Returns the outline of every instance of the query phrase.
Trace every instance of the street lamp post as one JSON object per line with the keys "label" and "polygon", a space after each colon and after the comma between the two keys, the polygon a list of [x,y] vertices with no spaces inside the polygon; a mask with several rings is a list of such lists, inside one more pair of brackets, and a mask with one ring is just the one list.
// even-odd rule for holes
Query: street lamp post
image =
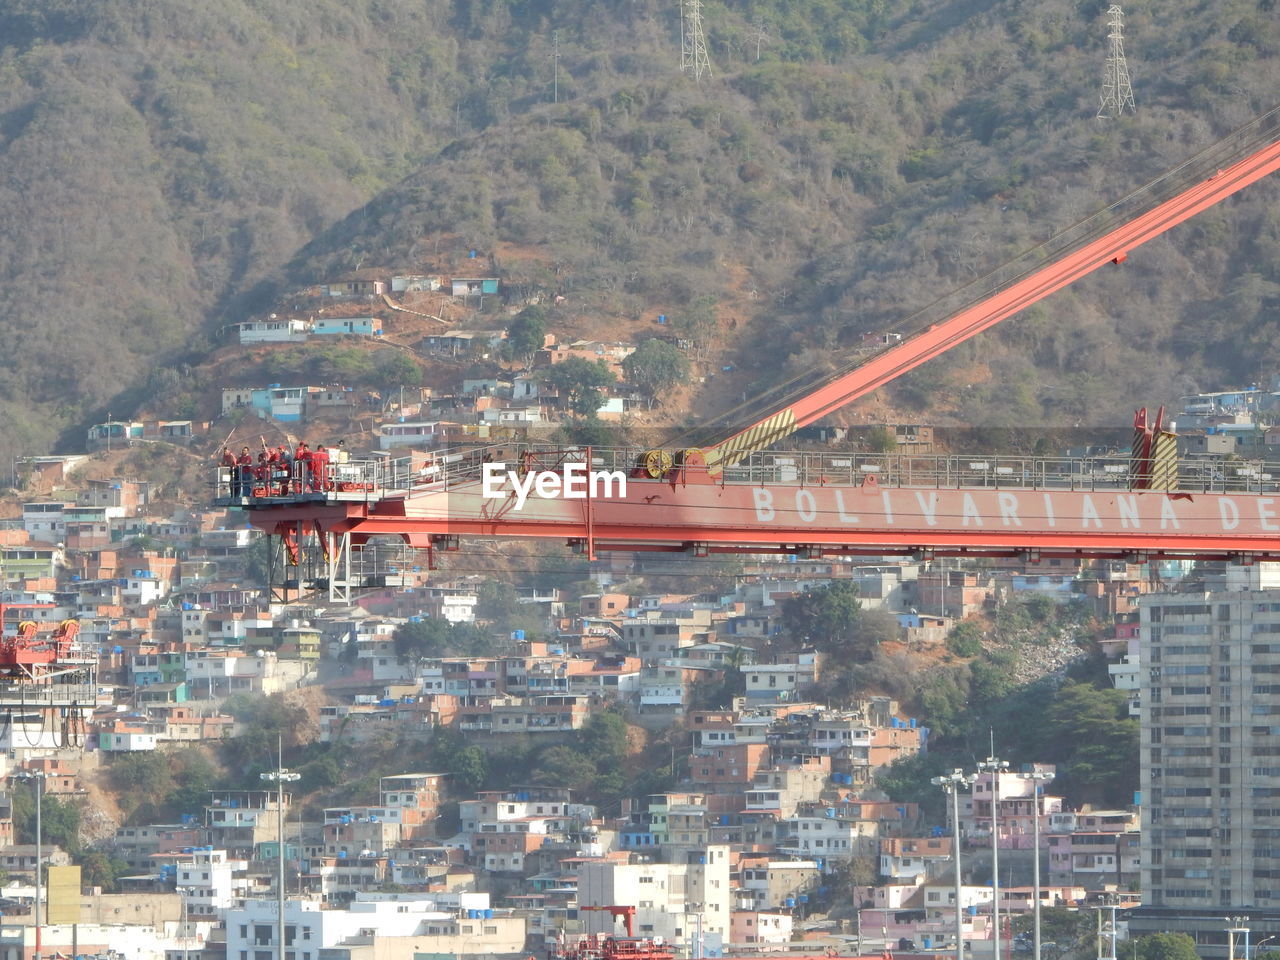
{"label": "street lamp post", "polygon": [[1248,960],[1249,952],[1248,940],[1250,929],[1247,925],[1250,919],[1248,916],[1230,916],[1229,920],[1232,925],[1227,929],[1228,939],[1228,960],[1235,960],[1235,934],[1243,934],[1245,945],[1244,960]]}
{"label": "street lamp post", "polygon": [[277,951],[277,960],[285,960],[285,838],[283,809],[284,787],[285,782],[294,782],[300,779],[300,774],[290,771],[283,767],[282,748],[282,740],[278,738],[278,765],[275,770],[261,773],[259,778],[265,781],[274,781],[277,786],[278,871],[277,886],[277,904],[278,908],[277,927],[278,946]]}
{"label": "street lamp post", "polygon": [[42,850],[42,801],[43,785],[46,774],[42,771],[19,771],[11,774],[11,779],[33,782],[36,802],[35,877],[35,951],[37,958],[42,954],[42,918],[43,888],[41,870],[43,857]]}
{"label": "street lamp post", "polygon": [[1020,779],[1031,782],[1033,793],[1033,884],[1034,888],[1033,907],[1033,938],[1034,960],[1041,960],[1041,897],[1040,864],[1041,851],[1040,844],[1040,818],[1041,814],[1040,791],[1041,782],[1053,779],[1053,775],[1046,771],[1033,771],[1019,774]]}
{"label": "street lamp post", "polygon": [[963,960],[963,920],[961,863],[960,858],[961,841],[959,811],[959,796],[961,787],[971,786],[975,778],[956,768],[951,774],[932,778],[931,783],[940,787],[951,797],[952,807],[954,880],[956,955],[956,960]]}
{"label": "street lamp post", "polygon": [[1009,763],[990,755],[986,760],[978,762],[978,770],[991,773],[992,783],[992,890],[993,960],[1000,960],[1000,944],[999,875],[999,783],[1000,774],[1008,770]]}

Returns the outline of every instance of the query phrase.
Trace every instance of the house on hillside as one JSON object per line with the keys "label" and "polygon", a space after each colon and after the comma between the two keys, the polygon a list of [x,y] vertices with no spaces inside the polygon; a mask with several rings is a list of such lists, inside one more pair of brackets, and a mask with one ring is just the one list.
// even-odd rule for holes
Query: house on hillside
{"label": "house on hillside", "polygon": [[322,289],[326,297],[335,298],[354,298],[370,296],[380,296],[388,292],[388,284],[383,280],[352,277],[324,284]]}
{"label": "house on hillside", "polygon": [[484,357],[507,337],[506,330],[451,330],[424,338],[418,345],[418,349],[442,355],[454,357]]}
{"label": "house on hillside", "polygon": [[499,290],[499,279],[495,277],[473,278],[454,277],[451,281],[451,295],[455,297],[464,297],[497,294]]}
{"label": "house on hillside", "polygon": [[410,292],[433,292],[441,289],[442,285],[441,277],[437,275],[396,275],[391,278],[391,292],[395,293]]}
{"label": "house on hillside", "polygon": [[290,318],[281,318],[271,315],[268,319],[257,321],[247,321],[235,324],[239,344],[275,342],[305,342],[309,335],[310,326],[305,320]]}
{"label": "house on hillside", "polygon": [[350,335],[383,336],[383,325],[380,319],[373,317],[321,318],[313,319],[312,326],[312,332],[316,335]]}
{"label": "house on hillside", "polygon": [[422,449],[431,448],[439,444],[440,423],[436,421],[428,422],[412,422],[385,424],[378,427],[379,436],[378,441],[380,449],[387,450],[402,446],[410,446]]}

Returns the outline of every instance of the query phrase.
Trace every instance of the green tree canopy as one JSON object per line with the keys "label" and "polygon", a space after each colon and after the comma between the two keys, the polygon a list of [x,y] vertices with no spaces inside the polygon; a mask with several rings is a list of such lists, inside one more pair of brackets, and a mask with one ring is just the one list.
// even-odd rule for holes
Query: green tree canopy
{"label": "green tree canopy", "polygon": [[486,651],[490,645],[487,635],[473,624],[459,623],[455,624],[443,619],[423,617],[417,620],[411,620],[397,627],[392,636],[395,650],[399,661],[406,662],[415,659],[480,654]]}
{"label": "green tree canopy", "polygon": [[[1139,938],[1136,942],[1136,952],[1139,960],[1199,960],[1194,940],[1185,933],[1156,933]],[[1126,953],[1121,955],[1128,956],[1132,954]]]}
{"label": "green tree canopy", "polygon": [[782,611],[785,628],[795,640],[824,649],[832,648],[837,642],[848,638],[861,612],[861,603],[856,585],[838,580],[825,587],[808,591],[784,601]]}
{"label": "green tree canopy", "polygon": [[690,368],[688,359],[677,347],[663,340],[652,338],[642,342],[634,352],[623,361],[623,369],[627,380],[644,394],[651,407],[661,392],[687,380]]}
{"label": "green tree canopy", "polygon": [[604,400],[603,388],[616,383],[616,378],[601,360],[591,361],[575,355],[553,365],[541,374],[543,382],[559,390],[564,398],[569,411],[581,417],[594,417]]}
{"label": "green tree canopy", "polygon": [[419,387],[422,383],[422,367],[403,350],[389,349],[377,353],[372,383],[383,393],[384,397],[402,388]]}
{"label": "green tree canopy", "polygon": [[535,353],[544,346],[547,323],[546,311],[540,305],[531,305],[526,307],[517,314],[507,328],[506,349],[513,358],[528,363]]}

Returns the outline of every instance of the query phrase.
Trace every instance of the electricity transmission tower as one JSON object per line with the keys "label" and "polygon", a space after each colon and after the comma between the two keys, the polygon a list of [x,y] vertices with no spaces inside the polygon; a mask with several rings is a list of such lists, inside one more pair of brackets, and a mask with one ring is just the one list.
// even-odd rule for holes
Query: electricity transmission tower
{"label": "electricity transmission tower", "polygon": [[712,69],[707,52],[702,19],[702,0],[681,0],[681,72],[691,73],[696,81],[701,81],[704,76],[711,79]]}
{"label": "electricity transmission tower", "polygon": [[1127,107],[1131,112],[1136,110],[1123,43],[1124,15],[1120,4],[1111,4],[1108,13],[1108,52],[1104,72],[1100,107],[1096,118],[1107,119],[1119,117]]}

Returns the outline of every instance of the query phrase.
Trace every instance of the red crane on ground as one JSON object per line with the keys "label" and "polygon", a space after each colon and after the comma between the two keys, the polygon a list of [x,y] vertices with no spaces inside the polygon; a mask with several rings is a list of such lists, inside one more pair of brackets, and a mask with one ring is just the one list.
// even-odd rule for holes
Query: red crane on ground
{"label": "red crane on ground", "polygon": [[1242,561],[1280,556],[1280,468],[1200,459],[1179,464],[1171,457],[1170,434],[1141,421],[1133,457],[1067,459],[764,452],[766,447],[1109,263],[1120,264],[1138,247],[1280,168],[1280,107],[1165,175],[985,278],[978,296],[971,286],[911,320],[877,354],[851,356],[844,371],[824,382],[789,384],[764,398],[758,414],[739,413],[746,426],[705,447],[647,451],[526,446],[440,453],[429,463],[372,461],[331,465],[313,490],[219,497],[217,503],[247,508],[252,523],[282,539],[291,560],[342,600],[359,584],[351,573],[350,552],[374,536],[395,535],[417,548],[454,550],[462,537],[565,540],[593,558],[601,550],[776,553],[818,555],[981,555],[1226,558]]}

